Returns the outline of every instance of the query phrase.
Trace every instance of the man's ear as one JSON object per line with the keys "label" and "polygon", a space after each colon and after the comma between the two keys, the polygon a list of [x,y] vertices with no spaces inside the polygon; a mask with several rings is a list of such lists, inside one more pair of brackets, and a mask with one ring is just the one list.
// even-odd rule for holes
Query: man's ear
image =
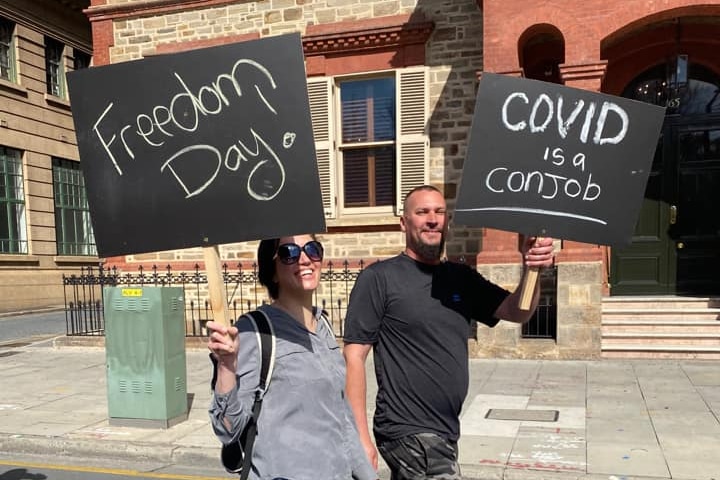
{"label": "man's ear", "polygon": [[405,219],[404,214],[400,217],[400,221],[401,231],[404,232],[406,231]]}

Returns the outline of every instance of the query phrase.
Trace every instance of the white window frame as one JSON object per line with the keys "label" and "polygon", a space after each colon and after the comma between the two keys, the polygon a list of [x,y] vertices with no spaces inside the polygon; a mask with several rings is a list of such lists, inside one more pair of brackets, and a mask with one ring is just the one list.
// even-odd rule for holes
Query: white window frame
{"label": "white window frame", "polygon": [[[378,216],[401,215],[404,196],[413,188],[429,182],[429,139],[427,129],[429,115],[428,100],[428,67],[422,66],[329,77],[312,77],[308,79],[308,87],[312,120],[325,215],[328,219]],[[344,207],[343,202],[343,166],[340,137],[341,133],[339,83],[343,81],[382,78],[394,75],[396,80],[396,137],[394,142],[373,142],[366,145],[394,144],[396,148],[395,193],[395,205],[374,207]],[[363,144],[352,144],[354,148]]]}
{"label": "white window frame", "polygon": [[[366,74],[341,75],[333,77],[335,88],[337,92],[334,99],[334,107],[337,121],[332,125],[336,130],[337,143],[336,148],[336,172],[337,190],[339,214],[343,216],[354,215],[393,215],[394,205],[371,206],[361,207],[354,206],[346,207],[344,203],[345,193],[344,170],[344,151],[349,150],[370,147],[392,146],[396,147],[395,162],[398,162],[398,132],[396,127],[395,139],[388,141],[369,142],[342,144],[342,115],[341,86],[342,82],[394,78],[396,82],[395,87],[396,108],[397,108],[398,86],[397,77],[394,71],[385,71]],[[398,115],[396,110],[396,120]]]}

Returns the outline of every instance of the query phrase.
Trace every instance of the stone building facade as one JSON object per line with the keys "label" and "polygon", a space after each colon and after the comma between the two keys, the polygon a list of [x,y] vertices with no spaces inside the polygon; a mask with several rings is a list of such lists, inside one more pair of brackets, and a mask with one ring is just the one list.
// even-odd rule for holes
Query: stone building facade
{"label": "stone building facade", "polygon": [[[301,32],[328,230],[322,237],[331,259],[382,259],[402,251],[403,237],[399,229],[400,200],[411,187],[428,182],[442,189],[452,209],[461,175],[474,108],[479,73],[483,70],[483,34],[486,23],[480,3],[473,0],[366,1],[338,0],[303,2],[291,0],[237,2],[211,0],[196,2],[154,2],[94,1],[87,12],[92,24],[96,65],[130,61],[145,57],[292,32]],[[339,95],[346,82],[393,77],[401,101],[410,97],[408,117],[420,117],[420,128],[397,131],[396,145],[397,163],[393,200],[382,205],[357,207],[350,201],[349,186],[343,176],[343,155],[347,155],[338,136],[341,123],[333,95]],[[480,326],[470,345],[476,355],[572,357],[593,357],[599,354],[600,301],[602,280],[599,248],[583,247],[590,255],[559,268],[558,316],[562,315],[556,340],[540,341],[521,338],[519,326],[503,323],[492,331]],[[506,288],[514,289],[522,273],[516,235],[452,226],[445,249],[449,258],[466,260]],[[140,264],[170,264],[180,268],[203,260],[200,248],[108,259],[108,264],[129,270]],[[228,262],[253,260],[255,243],[220,246],[221,257]],[[572,276],[572,285],[562,282]]]}
{"label": "stone building facade", "polygon": [[62,273],[76,273],[79,267],[98,264],[86,203],[82,192],[78,150],[64,76],[66,72],[89,66],[92,54],[90,22],[82,11],[88,2],[63,3],[53,0],[40,0],[29,2],[0,2],[0,312],[63,306]]}
{"label": "stone building facade", "polygon": [[[555,358],[594,358],[601,355],[602,301],[611,295],[719,294],[717,279],[713,278],[720,227],[708,207],[718,197],[718,104],[712,88],[720,88],[717,50],[720,3],[679,0],[649,1],[629,7],[624,1],[524,3],[516,0],[92,0],[85,12],[92,26],[93,61],[96,66],[132,61],[155,55],[297,32],[301,33],[328,232],[321,234],[329,259],[351,261],[381,259],[398,253],[404,244],[399,225],[402,195],[415,185],[428,182],[440,188],[453,209],[465,158],[478,81],[483,71],[533,78],[669,106],[667,119],[649,188],[631,248],[623,250],[562,240],[557,240],[557,328],[553,338],[539,340],[522,336],[520,327],[503,322],[495,329],[478,328],[470,344],[474,355]],[[351,86],[365,86],[388,80],[393,84],[397,129],[389,144],[368,143],[367,148],[391,147],[396,154],[392,170],[367,170],[359,183],[368,188],[358,199],[351,163],[356,146],[343,143],[341,94]],[[446,252],[450,259],[464,259],[488,277],[512,290],[521,274],[517,234],[451,225]],[[172,265],[174,269],[189,269],[204,258],[199,248],[105,259],[106,265],[132,271],[141,265]],[[253,261],[256,243],[221,245],[221,257],[229,263]],[[695,160],[687,169],[683,161],[690,152]],[[656,195],[656,183],[665,186],[662,195]],[[237,213],[227,208],[229,220]]]}

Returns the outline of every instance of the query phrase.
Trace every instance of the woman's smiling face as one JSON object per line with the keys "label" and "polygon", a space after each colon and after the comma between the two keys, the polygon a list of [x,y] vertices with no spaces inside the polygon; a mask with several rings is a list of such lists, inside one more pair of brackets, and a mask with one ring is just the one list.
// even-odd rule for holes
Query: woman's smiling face
{"label": "woman's smiling face", "polygon": [[281,246],[285,244],[295,244],[301,248],[299,260],[290,264],[283,263],[277,255],[275,256],[276,280],[279,285],[280,297],[284,293],[288,293],[292,292],[297,293],[310,291],[314,291],[319,285],[322,260],[313,261],[304,250],[303,247],[309,242],[315,241],[311,235],[306,234],[293,236],[281,237],[278,245]]}

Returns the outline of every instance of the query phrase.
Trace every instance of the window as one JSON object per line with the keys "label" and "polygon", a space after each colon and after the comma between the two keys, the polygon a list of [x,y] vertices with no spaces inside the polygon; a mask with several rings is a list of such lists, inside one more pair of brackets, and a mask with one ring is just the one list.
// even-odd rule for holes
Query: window
{"label": "window", "polygon": [[45,53],[46,81],[47,93],[57,97],[64,97],[64,85],[63,78],[64,74],[63,61],[63,56],[64,46],[61,42],[45,36]]}
{"label": "window", "polygon": [[359,77],[316,77],[308,79],[308,89],[320,180],[326,217],[335,218],[340,215],[401,213],[402,201],[405,193],[414,187],[428,182],[428,139],[426,134],[427,102],[426,69],[414,67]]}
{"label": "window", "polygon": [[0,78],[9,81],[15,81],[14,54],[14,35],[15,23],[4,18],[0,18]]}
{"label": "window", "polygon": [[18,150],[0,146],[0,253],[27,253],[27,235],[21,155]]}
{"label": "window", "polygon": [[95,241],[91,223],[87,198],[82,173],[78,162],[61,159],[53,158],[53,178],[55,213],[55,226],[58,255],[97,255]]}
{"label": "window", "polygon": [[396,113],[395,76],[388,78],[354,80],[339,82],[338,87],[340,92],[341,134],[340,154],[342,158],[343,186],[343,206],[348,207],[363,207],[392,206],[394,201],[395,169],[395,121]]}
{"label": "window", "polygon": [[[702,65],[688,61],[680,62],[681,56],[672,62],[655,66],[644,72],[634,79],[625,89],[621,96],[628,98],[667,107],[666,113],[684,115],[707,114],[720,112],[720,77]],[[685,72],[683,80],[678,82],[678,70]],[[678,64],[683,65],[682,70]]]}
{"label": "window", "polygon": [[84,69],[89,67],[91,62],[91,55],[83,51],[77,49],[73,49],[73,70],[79,70]]}

